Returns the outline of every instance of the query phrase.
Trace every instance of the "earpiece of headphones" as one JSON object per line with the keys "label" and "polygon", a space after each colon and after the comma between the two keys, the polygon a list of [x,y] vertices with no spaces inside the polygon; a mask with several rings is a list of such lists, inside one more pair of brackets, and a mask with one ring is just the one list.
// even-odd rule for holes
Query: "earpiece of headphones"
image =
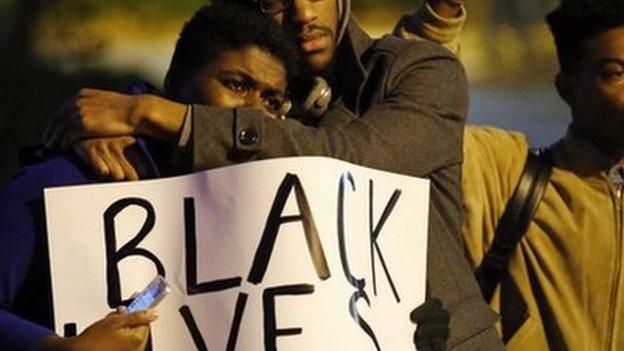
{"label": "earpiece of headphones", "polygon": [[311,90],[302,104],[302,109],[314,118],[319,119],[325,112],[327,110],[332,99],[332,90],[326,80],[320,77],[315,77],[313,85]]}

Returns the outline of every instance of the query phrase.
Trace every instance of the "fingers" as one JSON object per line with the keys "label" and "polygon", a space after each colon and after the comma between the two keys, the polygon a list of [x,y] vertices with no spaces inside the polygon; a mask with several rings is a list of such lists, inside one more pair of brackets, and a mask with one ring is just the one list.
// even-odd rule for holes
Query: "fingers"
{"label": "fingers", "polygon": [[116,325],[121,328],[134,328],[143,326],[147,326],[158,318],[158,314],[153,310],[149,309],[151,310],[142,311],[129,314],[125,314],[118,317],[118,320],[116,320]]}
{"label": "fingers", "polygon": [[426,316],[423,318],[424,322],[429,323],[439,323],[448,324],[450,321],[450,312],[443,308],[442,304],[439,300],[428,308]]}
{"label": "fingers", "polygon": [[410,320],[415,323],[419,323],[425,320],[429,321],[429,318],[434,317],[437,319],[450,319],[450,315],[448,311],[444,309],[441,300],[434,298],[428,300],[410,313]]}
{"label": "fingers", "polygon": [[142,344],[141,342],[137,349],[138,351],[142,351],[146,350],[146,347],[149,340],[149,336],[150,330],[149,328],[141,328],[143,329],[142,338]]}
{"label": "fingers", "polygon": [[121,314],[125,311],[126,307],[124,306],[119,306],[114,310],[112,311],[107,314],[107,317],[109,317]]}
{"label": "fingers", "polygon": [[119,308],[102,319],[92,324],[76,337],[68,339],[71,342],[62,350],[99,351],[122,350],[127,351],[143,351],[147,342],[149,333],[149,324],[157,319],[156,313],[150,310],[131,314],[125,314],[123,308]]}
{"label": "fingers", "polygon": [[446,349],[446,340],[448,339],[448,335],[445,337],[436,337],[432,339],[432,346],[433,350],[438,351],[442,351]]}
{"label": "fingers", "polygon": [[101,93],[106,92],[103,90],[91,88],[83,88],[79,90],[78,95],[80,97],[87,97],[96,96],[100,94]]}
{"label": "fingers", "polygon": [[427,313],[427,302],[426,302],[419,306],[410,313],[410,320],[415,323],[419,323],[424,317]]}
{"label": "fingers", "polygon": [[124,180],[125,174],[123,169],[119,163],[117,157],[115,157],[113,153],[108,146],[100,143],[97,148],[99,154],[107,165],[110,171],[109,178],[113,180],[119,181]]}
{"label": "fingers", "polygon": [[79,156],[85,162],[90,165],[96,174],[101,178],[107,179],[110,174],[110,169],[104,160],[100,155],[97,150],[95,146],[92,146],[92,141],[84,141],[76,144],[73,148],[74,150]]}
{"label": "fingers", "polygon": [[143,326],[147,326],[158,318],[158,314],[156,313],[154,309],[150,309],[133,313],[125,314],[127,307],[125,306],[117,306],[116,309],[107,314],[106,320],[117,328],[133,328]]}
{"label": "fingers", "polygon": [[414,323],[418,324],[416,332],[414,334],[414,343],[419,350],[423,350],[440,351],[445,349],[445,344],[450,334],[449,321],[450,323],[450,312],[444,308],[442,302],[436,298],[428,300],[417,308],[410,314],[410,318]]}
{"label": "fingers", "polygon": [[129,180],[134,181],[139,179],[139,175],[132,163],[129,162],[125,155],[125,150],[130,147],[136,145],[134,137],[119,137],[115,138],[105,138],[84,140],[76,144],[73,148],[82,159],[91,166],[96,174],[104,179],[111,179],[116,181]]}
{"label": "fingers", "polygon": [[138,179],[146,179],[154,176],[154,172],[152,166],[137,143],[128,146],[123,150],[123,154],[133,167],[138,174]]}
{"label": "fingers", "polygon": [[113,146],[114,150],[114,154],[113,155],[116,159],[120,167],[123,172],[124,176],[122,179],[130,180],[131,181],[136,181],[140,179],[137,172],[130,162],[127,159],[124,153],[124,149],[128,146],[121,144],[117,144]]}
{"label": "fingers", "polygon": [[450,330],[447,324],[439,323],[434,324],[423,324],[418,327],[416,333],[416,338],[419,340],[431,340],[435,338],[440,338],[446,340],[450,334]]}
{"label": "fingers", "polygon": [[446,349],[446,342],[449,336],[448,325],[438,328],[429,325],[422,328],[420,326],[415,334],[414,332],[414,344],[418,350],[422,351],[425,350],[438,351],[442,351]]}

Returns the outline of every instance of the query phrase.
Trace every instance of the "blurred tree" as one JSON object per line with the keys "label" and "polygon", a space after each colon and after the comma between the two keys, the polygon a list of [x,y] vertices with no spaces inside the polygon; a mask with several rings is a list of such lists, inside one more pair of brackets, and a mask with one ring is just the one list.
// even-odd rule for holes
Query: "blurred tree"
{"label": "blurred tree", "polygon": [[54,0],[19,0],[13,2],[13,6],[8,11],[8,16],[12,17],[12,26],[8,30],[8,35],[3,46],[14,52],[28,57],[32,55],[32,49],[35,38],[35,32],[38,19],[45,9],[45,7],[53,5]]}
{"label": "blurred tree", "polygon": [[9,10],[12,5],[12,0],[0,0],[0,23],[2,23],[5,25],[0,26],[0,43],[5,42],[8,35],[9,30],[12,26],[12,22],[9,14]]}
{"label": "blurred tree", "polygon": [[491,24],[495,25],[502,24],[507,24],[512,26],[517,30],[522,30],[534,25],[543,23],[543,17],[548,10],[554,7],[556,0],[497,0],[492,2],[493,7],[491,14]]}
{"label": "blurred tree", "polygon": [[66,72],[49,65],[40,58],[35,50],[40,22],[43,16],[67,6],[72,2],[71,11],[87,19],[96,13],[96,8],[88,5],[89,1],[59,0],[0,0],[0,17],[7,20],[0,37],[0,48],[3,53],[0,57],[0,183],[4,182],[18,167],[18,148],[39,142],[49,116],[57,110],[63,101],[71,96],[80,88],[86,86],[94,86],[112,89],[123,90],[128,81],[138,78],[136,74],[113,72],[102,70],[81,70]]}
{"label": "blurred tree", "polygon": [[139,16],[186,16],[190,13],[194,12],[200,5],[206,2],[201,0],[152,0],[148,1],[138,0],[91,0],[87,1],[81,0],[56,0],[58,3],[50,8],[54,14],[68,15],[81,20],[88,20],[96,15],[100,16],[115,11],[124,11]]}

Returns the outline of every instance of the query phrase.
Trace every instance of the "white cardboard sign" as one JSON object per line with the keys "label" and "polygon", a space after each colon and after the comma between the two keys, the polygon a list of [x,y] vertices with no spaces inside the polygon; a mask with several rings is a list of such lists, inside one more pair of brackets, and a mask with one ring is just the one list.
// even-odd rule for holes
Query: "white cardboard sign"
{"label": "white cardboard sign", "polygon": [[45,196],[56,329],[58,333],[74,328],[79,332],[139,291],[158,273],[165,276],[173,291],[158,307],[160,318],[152,325],[151,346],[155,351],[216,350],[364,350],[413,350],[414,325],[409,320],[410,311],[424,301],[425,289],[429,181],[370,169],[332,159],[307,157],[261,161],[173,178],[131,183],[116,183],[47,189]]}

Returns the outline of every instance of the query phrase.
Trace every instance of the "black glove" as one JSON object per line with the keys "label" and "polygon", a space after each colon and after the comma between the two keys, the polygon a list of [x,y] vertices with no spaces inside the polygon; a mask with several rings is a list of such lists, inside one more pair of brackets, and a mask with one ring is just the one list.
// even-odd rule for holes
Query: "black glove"
{"label": "black glove", "polygon": [[449,336],[450,330],[449,328],[450,314],[443,306],[441,300],[435,298],[427,300],[410,314],[411,321],[417,324],[417,328],[414,334],[414,343],[418,351],[444,351],[446,348],[446,342]]}

